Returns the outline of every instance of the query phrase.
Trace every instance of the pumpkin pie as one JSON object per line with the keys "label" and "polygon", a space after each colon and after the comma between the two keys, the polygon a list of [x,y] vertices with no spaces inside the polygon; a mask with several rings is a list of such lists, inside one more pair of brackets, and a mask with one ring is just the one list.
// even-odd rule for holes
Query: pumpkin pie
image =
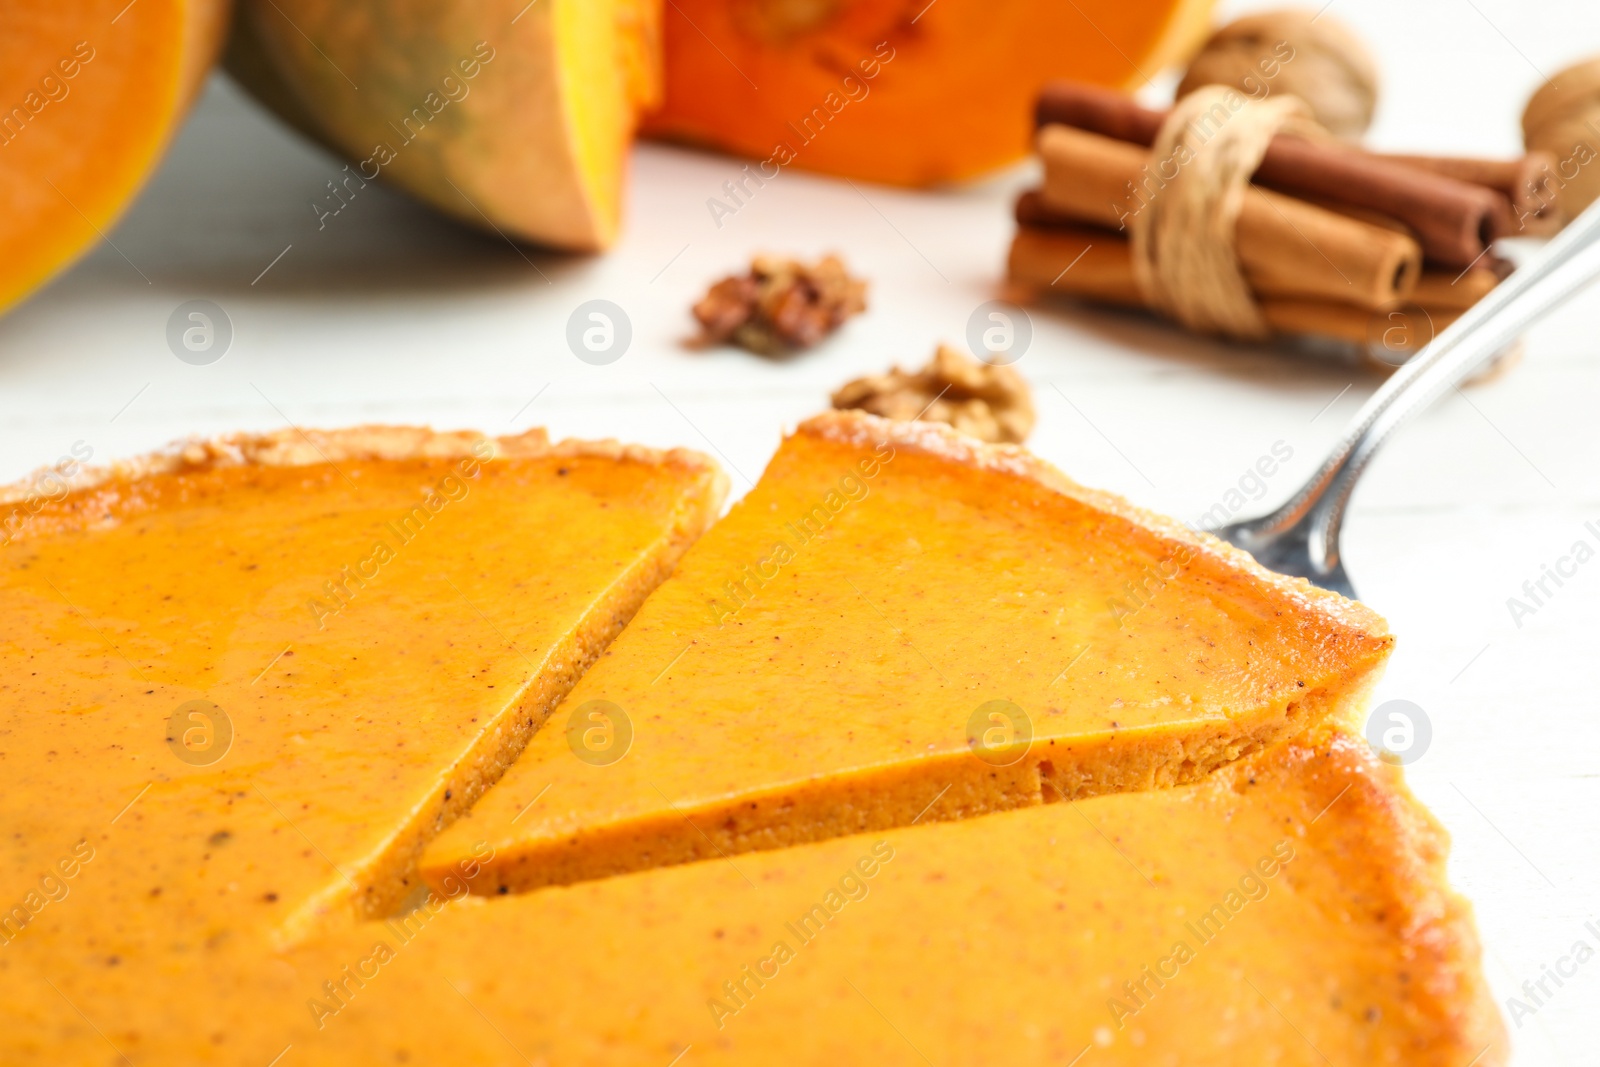
{"label": "pumpkin pie", "polygon": [[290,943],[316,930],[392,913],[415,890],[414,862],[426,840],[459,815],[504,771],[551,710],[718,512],[724,478],[704,456],[599,443],[549,443],[542,430],[511,437],[372,427],[329,433],[299,431],[189,443],[150,459],[95,473],[71,492],[6,494],[7,541],[0,555],[0,761],[7,784],[0,794],[0,948],[13,959],[76,960],[93,972],[135,957],[173,959],[234,943]]}
{"label": "pumpkin pie", "polygon": [[1079,485],[1015,446],[981,444],[938,425],[889,421],[859,412],[832,412],[808,421],[783,443],[758,485],[690,551],[496,787],[426,850],[421,873],[436,890],[487,847],[473,891],[497,894],[935,820],[1192,781],[1330,715],[1362,704],[1393,643],[1382,620],[1363,606],[1267,570],[1218,540]]}
{"label": "pumpkin pie", "polygon": [[[1505,1034],[1482,977],[1469,909],[1444,882],[1445,834],[1357,735],[1317,727],[1191,785],[1024,809],[961,822],[929,823],[496,899],[469,897],[344,931],[226,973],[209,985],[165,976],[166,994],[135,988],[120,972],[107,975],[113,1004],[137,1007],[148,1040],[122,1046],[153,1061],[267,1063],[287,1047],[293,1064],[526,1062],[642,1065],[762,1063],[1213,1065],[1492,1067],[1506,1060]],[[21,992],[88,1053],[106,1056],[100,1038],[39,982]],[[118,1035],[121,1017],[98,1014],[99,1024]],[[0,1027],[0,1049],[19,1041]]]}

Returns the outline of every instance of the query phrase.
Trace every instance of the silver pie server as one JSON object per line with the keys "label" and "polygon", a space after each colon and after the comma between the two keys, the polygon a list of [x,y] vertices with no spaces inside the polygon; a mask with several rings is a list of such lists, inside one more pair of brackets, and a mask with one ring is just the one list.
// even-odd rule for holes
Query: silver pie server
{"label": "silver pie server", "polygon": [[1281,506],[1267,514],[1223,525],[1209,532],[1252,554],[1263,566],[1353,598],[1356,594],[1340,552],[1339,535],[1358,480],[1380,448],[1400,426],[1457,386],[1534,323],[1600,276],[1600,202],[1596,202],[1391,376],[1360,410],[1313,476]]}

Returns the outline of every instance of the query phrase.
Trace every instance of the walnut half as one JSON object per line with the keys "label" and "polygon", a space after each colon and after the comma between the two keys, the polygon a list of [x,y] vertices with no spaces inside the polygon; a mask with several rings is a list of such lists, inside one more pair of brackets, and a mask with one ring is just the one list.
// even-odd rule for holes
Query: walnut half
{"label": "walnut half", "polygon": [[1021,443],[1032,429],[1036,418],[1028,385],[1013,367],[980,363],[948,345],[940,345],[930,363],[920,371],[906,372],[896,367],[887,374],[864,377],[845,384],[831,396],[835,409],[858,409],[892,419],[904,421],[920,420],[945,423],[959,431],[988,442]]}
{"label": "walnut half", "polygon": [[733,275],[718,281],[692,309],[707,343],[731,342],[759,354],[777,358],[816,345],[850,317],[865,310],[866,283],[851,276],[839,258],[829,255],[813,264],[777,256],[757,256],[746,275]]}

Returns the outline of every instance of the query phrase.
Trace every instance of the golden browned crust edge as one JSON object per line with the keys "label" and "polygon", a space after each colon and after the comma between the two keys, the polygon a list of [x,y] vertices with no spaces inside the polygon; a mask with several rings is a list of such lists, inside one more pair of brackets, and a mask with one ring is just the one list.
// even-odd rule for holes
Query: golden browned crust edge
{"label": "golden browned crust edge", "polygon": [[[725,479],[718,465],[703,453],[681,448],[662,450],[610,440],[567,439],[552,445],[544,428],[534,428],[517,435],[493,436],[470,430],[436,431],[429,427],[370,424],[330,430],[290,429],[261,434],[239,433],[207,438],[194,437],[176,441],[160,449],[103,466],[85,466],[70,477],[71,490],[57,500],[116,482],[126,483],[159,476],[241,466],[295,467],[346,461],[400,461],[423,458],[458,458],[466,456],[481,442],[489,442],[495,458],[529,458],[543,456],[592,456],[652,464],[674,463],[710,471]],[[0,486],[0,505],[36,498],[41,479],[57,470],[46,466],[9,485]]]}
{"label": "golden browned crust edge", "polygon": [[1316,586],[1302,578],[1286,576],[1263,567],[1251,555],[1209,534],[1193,529],[1172,518],[1138,507],[1115,494],[1082,486],[1045,461],[1017,445],[984,443],[937,423],[893,421],[858,411],[828,411],[802,422],[795,433],[856,446],[875,446],[886,443],[977,470],[995,471],[1024,479],[1141,527],[1161,539],[1183,546],[1223,567],[1246,575],[1266,590],[1291,601],[1296,608],[1376,640],[1386,649],[1393,641],[1386,620],[1365,605]]}
{"label": "golden browned crust edge", "polygon": [[1449,834],[1407,786],[1401,769],[1380,760],[1352,720],[1335,718],[1275,747],[1233,765],[1212,780],[1212,788],[1244,792],[1244,783],[1264,774],[1301,785],[1316,814],[1308,807],[1303,829],[1323,856],[1353,865],[1346,879],[1350,892],[1366,898],[1367,910],[1389,929],[1398,945],[1397,954],[1415,973],[1411,988],[1420,1017],[1410,1019],[1423,1043],[1415,1049],[1415,1063],[1429,1067],[1450,1067],[1470,1061],[1480,1067],[1499,1067],[1510,1057],[1506,1029],[1481,968],[1481,948],[1470,903],[1450,886],[1447,873]]}

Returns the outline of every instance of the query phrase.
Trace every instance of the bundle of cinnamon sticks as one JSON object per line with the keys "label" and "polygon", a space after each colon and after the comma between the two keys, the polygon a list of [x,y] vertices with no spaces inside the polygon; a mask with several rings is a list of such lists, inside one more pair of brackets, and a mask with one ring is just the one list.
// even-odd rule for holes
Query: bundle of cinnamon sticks
{"label": "bundle of cinnamon sticks", "polygon": [[[1395,366],[1494,287],[1510,268],[1490,250],[1493,239],[1514,234],[1547,233],[1560,224],[1540,180],[1549,161],[1533,156],[1506,161],[1380,155],[1344,143],[1281,133],[1272,139],[1252,180],[1238,217],[1235,244],[1240,267],[1273,333],[1329,337],[1352,345],[1381,364]],[[1045,88],[1036,106],[1037,148],[1044,165],[1044,185],[1021,195],[1015,207],[1019,228],[1009,256],[1010,278],[1034,289],[1123,306],[1146,307],[1129,242],[1129,222],[1173,179],[1166,162],[1149,158],[1165,116],[1114,90],[1074,83],[1058,83]]]}

